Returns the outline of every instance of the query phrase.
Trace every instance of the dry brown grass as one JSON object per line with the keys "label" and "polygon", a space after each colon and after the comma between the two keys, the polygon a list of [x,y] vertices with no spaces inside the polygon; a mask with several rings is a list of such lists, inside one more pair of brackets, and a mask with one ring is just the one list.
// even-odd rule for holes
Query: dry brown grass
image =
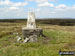
{"label": "dry brown grass", "polygon": [[22,27],[26,26],[26,23],[24,22],[18,23],[14,22],[16,23],[10,23],[4,22],[6,23],[0,22],[0,45],[1,51],[0,49],[1,56],[3,54],[5,56],[12,55],[12,56],[16,55],[19,56],[23,55],[26,56],[24,55],[29,56],[30,55],[31,56],[35,55],[38,56],[36,55],[43,56],[49,56],[47,55],[54,56],[58,56],[58,53],[60,49],[63,50],[75,50],[75,26],[65,26],[51,25],[42,25],[42,24],[37,27],[39,27],[43,29],[45,31],[43,32],[46,36],[50,37],[48,38],[43,40],[39,40],[37,43],[33,43],[21,44],[16,43],[15,36],[16,38],[16,36],[12,34],[18,32],[21,36],[22,32]]}

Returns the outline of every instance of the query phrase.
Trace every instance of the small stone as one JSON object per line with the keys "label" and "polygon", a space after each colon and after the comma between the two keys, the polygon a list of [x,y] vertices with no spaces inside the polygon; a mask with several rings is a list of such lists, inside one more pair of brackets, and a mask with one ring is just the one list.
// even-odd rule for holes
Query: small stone
{"label": "small stone", "polygon": [[26,38],[24,41],[24,43],[28,42],[29,38]]}
{"label": "small stone", "polygon": [[18,43],[21,39],[21,37],[17,36],[16,39],[17,37],[17,41]]}
{"label": "small stone", "polygon": [[30,38],[30,42],[34,42],[37,41],[37,35],[33,35],[28,38]]}

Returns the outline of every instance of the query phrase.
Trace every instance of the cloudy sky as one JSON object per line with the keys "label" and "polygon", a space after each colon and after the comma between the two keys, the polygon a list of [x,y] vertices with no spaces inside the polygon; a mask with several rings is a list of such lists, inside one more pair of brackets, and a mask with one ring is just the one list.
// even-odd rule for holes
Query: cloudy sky
{"label": "cloudy sky", "polygon": [[5,19],[10,18],[8,19],[13,18],[27,18],[27,15],[28,11],[32,11],[35,12],[37,18],[75,18],[75,0],[0,0],[0,19]]}

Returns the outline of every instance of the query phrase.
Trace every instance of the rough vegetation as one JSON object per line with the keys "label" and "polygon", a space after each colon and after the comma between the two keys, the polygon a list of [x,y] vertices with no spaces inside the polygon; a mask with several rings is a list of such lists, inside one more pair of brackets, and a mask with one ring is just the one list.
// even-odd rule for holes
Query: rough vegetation
{"label": "rough vegetation", "polygon": [[[33,43],[35,42],[27,43],[20,43],[16,42],[16,33],[18,32],[21,37],[22,33],[21,30],[23,29],[20,29],[26,25],[26,22],[22,21],[24,22],[20,21],[22,22],[17,21],[19,22],[0,22],[0,56],[59,56],[59,54],[58,54],[61,48],[62,51],[67,51],[68,50],[73,51],[74,50],[75,52],[75,26],[65,26],[53,25],[42,23],[40,25],[40,21],[37,21],[38,28],[39,27],[43,28],[44,31],[43,32],[44,35],[48,37],[46,38],[39,37],[37,42]],[[43,22],[45,22],[44,20]]]}

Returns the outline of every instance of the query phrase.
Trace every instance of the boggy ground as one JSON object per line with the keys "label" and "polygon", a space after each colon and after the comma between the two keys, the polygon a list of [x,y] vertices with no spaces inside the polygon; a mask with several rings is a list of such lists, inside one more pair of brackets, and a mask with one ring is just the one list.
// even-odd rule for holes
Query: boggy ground
{"label": "boggy ground", "polygon": [[22,33],[21,31],[23,26],[24,27],[26,24],[26,22],[22,22],[18,23],[14,22],[15,23],[11,22],[13,23],[9,22],[0,22],[0,56],[59,56],[59,54],[58,54],[60,49],[64,51],[70,51],[68,50],[73,51],[74,50],[75,52],[75,26],[65,26],[51,25],[47,24],[49,25],[45,24],[38,24],[38,27],[41,27],[43,29],[43,33],[46,37],[47,35],[47,38],[39,37],[37,42],[33,43],[35,42],[29,43],[17,43],[16,40],[16,34],[14,33],[18,32],[21,37]]}

